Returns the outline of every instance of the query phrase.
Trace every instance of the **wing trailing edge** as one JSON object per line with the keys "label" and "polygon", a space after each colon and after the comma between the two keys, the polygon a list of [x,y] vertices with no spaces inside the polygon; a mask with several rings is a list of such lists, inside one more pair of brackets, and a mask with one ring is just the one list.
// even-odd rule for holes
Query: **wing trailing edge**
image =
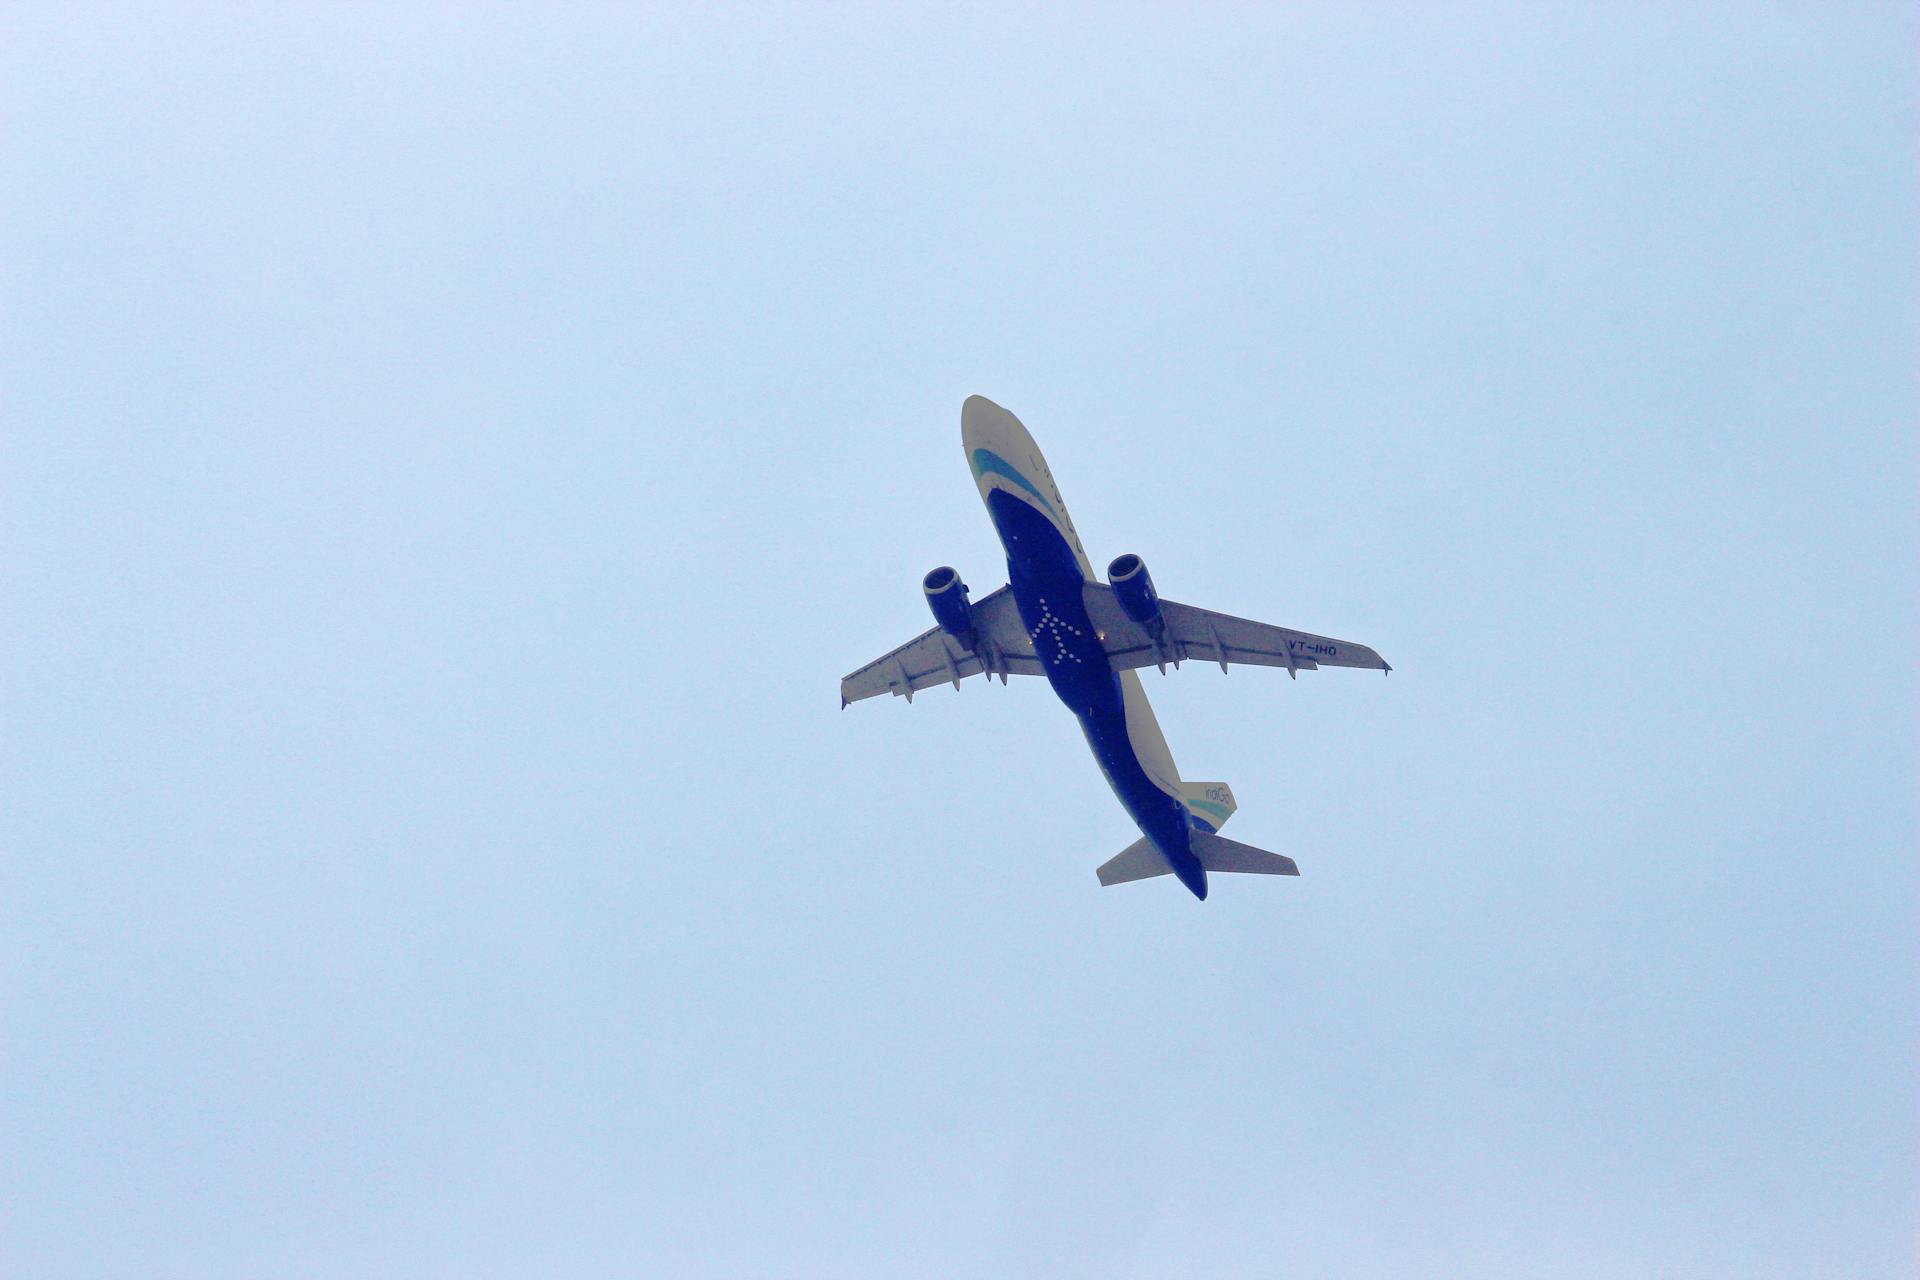
{"label": "wing trailing edge", "polygon": [[1390,671],[1390,666],[1371,647],[1245,619],[1163,599],[1158,602],[1164,630],[1157,639],[1126,615],[1110,586],[1089,580],[1084,593],[1089,615],[1096,625],[1114,669],[1125,670],[1197,659],[1218,663],[1224,671],[1231,665],[1253,665],[1283,668],[1292,674],[1332,666]]}
{"label": "wing trailing edge", "polygon": [[971,649],[937,626],[843,678],[840,685],[841,705],[888,693],[909,698],[922,689],[949,682],[957,689],[963,679],[984,673],[999,676],[1004,684],[1008,675],[1044,675],[1010,589],[1004,586],[971,605],[976,641]]}

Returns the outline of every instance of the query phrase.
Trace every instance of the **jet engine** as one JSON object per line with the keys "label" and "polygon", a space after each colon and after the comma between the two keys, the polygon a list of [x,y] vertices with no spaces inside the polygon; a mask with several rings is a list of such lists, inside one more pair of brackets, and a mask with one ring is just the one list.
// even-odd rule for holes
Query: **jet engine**
{"label": "jet engine", "polygon": [[923,588],[930,609],[939,627],[969,651],[975,649],[976,632],[966,585],[952,566],[942,566],[928,573],[923,580]]}
{"label": "jet engine", "polygon": [[1115,558],[1108,567],[1110,585],[1121,610],[1157,640],[1164,630],[1159,598],[1144,563],[1138,555],[1130,553]]}

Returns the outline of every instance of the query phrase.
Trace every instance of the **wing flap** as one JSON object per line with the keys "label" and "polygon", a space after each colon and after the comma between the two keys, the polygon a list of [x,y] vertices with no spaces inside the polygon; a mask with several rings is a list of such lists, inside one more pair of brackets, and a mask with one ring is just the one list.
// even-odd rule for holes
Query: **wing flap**
{"label": "wing flap", "polygon": [[1295,672],[1316,670],[1322,666],[1391,670],[1379,654],[1367,646],[1227,615],[1163,599],[1160,606],[1165,629],[1158,642],[1122,611],[1109,586],[1089,581],[1084,594],[1088,610],[1116,671],[1196,659],[1218,662],[1224,668],[1232,664],[1277,667]]}
{"label": "wing flap", "polygon": [[975,651],[964,650],[959,642],[936,626],[854,672],[841,680],[842,705],[887,693],[911,698],[914,692],[946,682],[957,687],[962,680],[985,671],[1003,676],[1044,674],[1009,589],[1004,586],[972,605],[978,644]]}

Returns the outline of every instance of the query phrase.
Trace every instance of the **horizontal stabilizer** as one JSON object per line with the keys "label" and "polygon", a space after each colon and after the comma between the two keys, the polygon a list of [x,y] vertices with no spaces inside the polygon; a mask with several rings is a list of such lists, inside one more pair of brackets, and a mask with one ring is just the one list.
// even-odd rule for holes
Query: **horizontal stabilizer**
{"label": "horizontal stabilizer", "polygon": [[[1293,859],[1246,845],[1194,828],[1189,834],[1191,850],[1208,872],[1299,876],[1299,870]],[[1098,878],[1103,887],[1170,874],[1171,867],[1150,840],[1143,836],[1097,869]]]}
{"label": "horizontal stabilizer", "polygon": [[1170,874],[1171,868],[1164,858],[1144,835],[1097,869],[1100,884],[1107,886]]}
{"label": "horizontal stabilizer", "polygon": [[1190,847],[1208,872],[1226,872],[1299,876],[1299,870],[1293,859],[1236,842],[1223,837],[1196,829],[1190,833]]}

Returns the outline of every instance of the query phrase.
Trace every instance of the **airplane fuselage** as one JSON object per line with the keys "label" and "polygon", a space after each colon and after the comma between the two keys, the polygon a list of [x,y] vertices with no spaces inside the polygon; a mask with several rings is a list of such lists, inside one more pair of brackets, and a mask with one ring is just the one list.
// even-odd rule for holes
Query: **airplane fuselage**
{"label": "airplane fuselage", "polygon": [[1117,798],[1177,877],[1199,898],[1207,895],[1207,873],[1191,847],[1189,810],[1178,797],[1179,777],[1135,671],[1114,671],[1085,602],[1085,590],[1094,575],[1044,459],[1018,419],[983,400],[970,400],[962,419],[968,460],[1007,556],[1010,588],[1034,650],[1055,693],[1078,718],[1091,751]]}
{"label": "airplane fuselage", "polygon": [[1206,872],[1190,849],[1188,811],[1146,772],[1128,730],[1128,682],[1143,709],[1145,696],[1132,672],[1111,671],[1104,648],[1084,603],[1085,574],[1065,538],[1053,524],[1031,506],[998,490],[988,495],[988,508],[1007,554],[1010,585],[1027,631],[1053,691],[1079,720],[1088,745],[1117,798],[1183,882],[1197,897],[1206,897]]}

